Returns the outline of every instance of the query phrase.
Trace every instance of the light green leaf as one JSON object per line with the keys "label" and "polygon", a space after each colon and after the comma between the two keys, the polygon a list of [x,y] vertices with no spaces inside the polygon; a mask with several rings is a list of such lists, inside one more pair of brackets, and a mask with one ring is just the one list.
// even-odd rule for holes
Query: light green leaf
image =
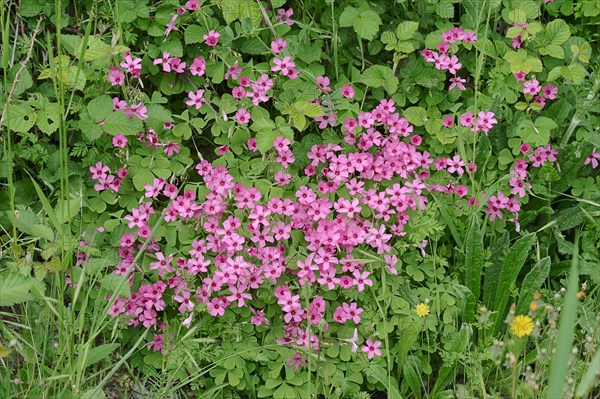
{"label": "light green leaf", "polygon": [[59,104],[55,103],[51,103],[46,106],[46,109],[42,109],[37,112],[36,124],[41,131],[47,134],[50,134],[54,132],[58,129],[60,122],[60,111]]}
{"label": "light green leaf", "polygon": [[32,291],[35,287],[39,288],[41,284],[39,281],[32,277],[26,276],[10,271],[3,271],[0,275],[0,306],[10,306],[33,299]]}
{"label": "light green leaf", "polygon": [[440,2],[436,4],[436,13],[442,18],[447,18],[445,19],[453,18],[454,14],[454,7],[451,0],[441,0]]}
{"label": "light green leaf", "polygon": [[340,27],[349,27],[353,26],[354,22],[359,16],[359,12],[356,8],[352,7],[346,7],[339,17],[339,23]]}
{"label": "light green leaf", "polygon": [[114,106],[111,97],[107,95],[103,95],[95,98],[88,103],[87,109],[89,114],[92,118],[94,122],[99,122],[105,119],[110,114],[113,112],[113,108]]}
{"label": "light green leaf", "polygon": [[184,35],[184,40],[186,45],[191,44],[197,43],[201,43],[204,41],[203,36],[207,31],[201,27],[197,25],[191,25],[186,28]]}
{"label": "light green leaf", "polygon": [[419,23],[414,21],[402,21],[398,26],[396,30],[396,35],[399,41],[404,41],[412,39],[415,35],[419,27]]}
{"label": "light green leaf", "polygon": [[[128,283],[125,277],[121,275],[117,274],[108,274],[100,280],[101,289],[102,288],[110,292],[115,294],[120,297],[126,297],[130,295],[130,288]],[[118,292],[114,292],[119,288],[120,288]]]}
{"label": "light green leaf", "polygon": [[104,125],[101,126],[105,131],[112,135],[120,134],[125,135],[135,135],[139,133],[143,130],[143,125],[140,119],[136,117],[129,118],[121,111],[114,111],[106,117]]}
{"label": "light green leaf", "polygon": [[353,25],[354,29],[359,36],[364,39],[368,40],[372,40],[375,36],[379,30],[379,26],[383,23],[380,18],[374,11],[371,10],[361,11],[358,18],[354,21]]}
{"label": "light green leaf", "polygon": [[426,123],[427,113],[425,109],[421,107],[410,107],[404,110],[403,116],[412,124],[416,126],[422,126]]}
{"label": "light green leaf", "polygon": [[34,125],[36,121],[37,116],[32,107],[25,105],[18,105],[14,104],[9,104],[8,109],[7,116],[3,124],[8,127],[13,131],[23,133],[29,131]]}
{"label": "light green leaf", "polygon": [[550,44],[555,45],[560,45],[567,41],[570,36],[570,30],[568,24],[564,20],[560,19],[556,19],[546,24],[546,35]]}

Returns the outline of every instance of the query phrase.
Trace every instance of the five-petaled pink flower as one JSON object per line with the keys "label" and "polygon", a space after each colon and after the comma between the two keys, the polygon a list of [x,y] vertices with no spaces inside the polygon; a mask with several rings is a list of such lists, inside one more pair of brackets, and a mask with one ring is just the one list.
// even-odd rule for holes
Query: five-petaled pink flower
{"label": "five-petaled pink flower", "polygon": [[380,356],[383,352],[378,348],[382,345],[381,341],[374,341],[370,338],[366,340],[365,345],[361,347],[361,351],[367,353],[367,355],[368,359],[372,359],[375,356]]}
{"label": "five-petaled pink flower", "polygon": [[205,44],[211,47],[217,46],[218,42],[218,38],[220,37],[220,33],[217,32],[213,30],[210,30],[207,35],[203,35],[203,39],[205,40]]}

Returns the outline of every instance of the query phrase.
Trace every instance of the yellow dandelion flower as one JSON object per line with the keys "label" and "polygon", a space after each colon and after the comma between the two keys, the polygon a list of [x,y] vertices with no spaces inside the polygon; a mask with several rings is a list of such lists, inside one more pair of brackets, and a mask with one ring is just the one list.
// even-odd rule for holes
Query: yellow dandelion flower
{"label": "yellow dandelion flower", "polygon": [[534,327],[534,323],[532,318],[528,316],[524,315],[517,315],[513,322],[510,326],[512,333],[518,337],[529,336],[533,331]]}
{"label": "yellow dandelion flower", "polygon": [[415,310],[418,316],[420,317],[424,317],[430,313],[430,308],[428,304],[424,303],[419,303],[418,305],[417,303]]}

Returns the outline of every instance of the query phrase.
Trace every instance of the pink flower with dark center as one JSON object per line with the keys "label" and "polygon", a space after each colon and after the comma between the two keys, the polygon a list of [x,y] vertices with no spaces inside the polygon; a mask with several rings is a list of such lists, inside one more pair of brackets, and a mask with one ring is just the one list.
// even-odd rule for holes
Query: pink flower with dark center
{"label": "pink flower with dark center", "polygon": [[204,57],[198,57],[193,60],[193,61],[189,68],[190,72],[193,76],[200,76],[204,75],[206,67],[206,63]]}
{"label": "pink flower with dark center", "polygon": [[242,108],[236,112],[235,117],[238,123],[242,124],[246,124],[250,121],[251,117],[250,113],[248,113],[246,109]]}
{"label": "pink flower with dark center", "polygon": [[203,39],[205,40],[205,44],[211,47],[217,46],[218,42],[218,38],[220,37],[220,33],[217,32],[213,30],[210,30],[207,35],[203,35]]}
{"label": "pink flower with dark center", "polygon": [[544,98],[548,99],[553,100],[556,98],[556,94],[558,93],[558,88],[556,87],[551,83],[548,84],[542,88],[542,93],[544,97]]}
{"label": "pink flower with dark center", "polygon": [[110,67],[109,69],[110,71],[108,75],[109,80],[112,86],[120,86],[124,84],[125,76],[125,74],[119,68],[115,67]]}
{"label": "pink flower with dark center", "polygon": [[352,86],[350,85],[344,85],[341,89],[341,93],[343,97],[352,99],[354,97],[355,93],[355,92]]}
{"label": "pink flower with dark center", "polygon": [[185,101],[188,106],[195,106],[196,109],[199,109],[203,106],[201,105],[207,101],[203,98],[203,95],[205,91],[204,89],[198,89],[196,93],[195,93],[191,91],[188,93],[189,100]]}
{"label": "pink flower with dark center", "polygon": [[128,141],[128,139],[124,136],[120,134],[118,134],[114,136],[112,140],[113,146],[121,148],[124,148],[126,145]]}
{"label": "pink flower with dark center", "polygon": [[517,81],[524,81],[526,77],[526,73],[524,71],[520,71],[516,73],[514,73],[514,76]]}
{"label": "pink flower with dark center", "polygon": [[282,38],[277,38],[276,40],[271,42],[271,49],[275,54],[279,54],[280,53],[287,47],[288,43],[287,41],[286,41]]}
{"label": "pink flower with dark center", "polygon": [[372,359],[375,356],[381,356],[382,352],[379,348],[382,344],[381,341],[374,341],[370,338],[366,340],[365,345],[361,347],[361,351],[368,354],[367,355],[368,359]]}

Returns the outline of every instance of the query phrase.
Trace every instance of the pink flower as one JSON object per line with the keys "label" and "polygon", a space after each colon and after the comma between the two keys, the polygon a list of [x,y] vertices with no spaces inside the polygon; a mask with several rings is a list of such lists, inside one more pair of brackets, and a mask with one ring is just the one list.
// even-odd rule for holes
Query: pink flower
{"label": "pink flower", "polygon": [[532,80],[524,82],[524,86],[523,93],[526,94],[535,95],[540,92],[541,88],[538,81],[534,78],[533,77]]}
{"label": "pink flower", "polygon": [[200,76],[204,75],[206,67],[206,65],[204,57],[198,57],[193,60],[193,61],[189,68],[190,69],[190,73],[195,76]]}
{"label": "pink flower", "polygon": [[471,112],[467,112],[467,113],[461,115],[460,118],[460,122],[463,127],[468,127],[473,125],[475,121],[474,116]]}
{"label": "pink flower", "polygon": [[449,91],[456,87],[460,90],[465,92],[466,88],[463,83],[466,83],[466,79],[462,79],[462,78],[458,76],[454,76],[449,79],[451,83],[448,89]]}
{"label": "pink flower", "polygon": [[124,148],[126,145],[128,141],[128,139],[124,136],[120,134],[118,134],[113,137],[112,142],[115,147]]}
{"label": "pink flower", "polygon": [[526,73],[524,71],[520,71],[516,73],[514,73],[514,76],[517,81],[524,81],[526,77]]}
{"label": "pink flower", "polygon": [[456,194],[457,195],[462,198],[468,194],[468,190],[466,186],[462,185],[460,185],[456,187],[455,186],[454,191]]}
{"label": "pink flower", "polygon": [[199,90],[195,93],[191,91],[188,94],[188,95],[190,99],[185,103],[189,106],[195,106],[196,109],[200,109],[202,106],[202,104],[207,101],[203,98],[204,91],[206,90],[202,89],[197,89]]}
{"label": "pink flower", "polygon": [[185,7],[190,11],[194,11],[198,9],[200,4],[198,0],[189,0],[185,3]]}
{"label": "pink flower", "polygon": [[355,93],[355,92],[352,86],[350,85],[344,85],[341,90],[341,93],[343,97],[352,99],[354,97]]}
{"label": "pink flower", "polygon": [[521,153],[525,155],[531,151],[531,146],[529,144],[525,143],[523,143],[520,147],[519,149]]}
{"label": "pink flower", "polygon": [[216,46],[218,43],[218,38],[220,37],[220,33],[217,32],[213,30],[210,30],[207,35],[203,35],[203,39],[205,40],[205,44],[212,47]]}
{"label": "pink flower", "polygon": [[258,151],[256,138],[249,138],[247,142],[247,146],[250,151],[254,152]]}
{"label": "pink flower", "polygon": [[290,8],[286,10],[282,8],[281,8],[277,10],[277,19],[279,22],[287,24],[288,26],[292,26],[295,22],[290,18],[293,14],[293,10],[294,9]]}
{"label": "pink flower", "polygon": [[277,38],[276,40],[271,42],[271,49],[274,53],[278,54],[282,52],[287,46],[288,44],[289,43],[282,38]]}
{"label": "pink flower", "polygon": [[242,124],[246,124],[250,121],[251,117],[250,113],[248,113],[246,109],[242,108],[236,112],[235,117],[238,123]]}
{"label": "pink flower", "polygon": [[542,88],[542,93],[544,98],[548,99],[553,100],[556,98],[556,94],[558,93],[558,88],[556,87],[551,83],[548,84]]}
{"label": "pink flower", "polygon": [[224,76],[226,80],[227,79],[231,78],[230,77],[235,80],[239,79],[238,78],[239,73],[241,73],[242,69],[241,67],[238,67],[238,61],[235,61],[233,65],[229,67],[227,71]]}
{"label": "pink flower", "polygon": [[223,155],[229,152],[229,147],[227,145],[223,145],[217,148],[217,152],[219,155]]}
{"label": "pink flower", "polygon": [[448,116],[443,119],[443,126],[447,127],[451,127],[452,126],[454,122],[453,123],[453,118],[452,116]]}
{"label": "pink flower", "polygon": [[109,80],[112,86],[116,85],[120,86],[124,84],[125,74],[119,68],[115,67],[110,67],[109,69],[110,71],[108,75]]}
{"label": "pink flower", "polygon": [[131,52],[127,51],[124,55],[124,61],[120,63],[121,67],[125,68],[126,72],[131,73],[133,77],[139,77],[140,75],[142,58],[131,58]]}
{"label": "pink flower", "polygon": [[375,356],[381,356],[382,352],[379,348],[382,344],[381,341],[377,341],[373,342],[370,338],[366,340],[365,345],[361,347],[361,351],[368,354],[367,355],[368,359],[372,359]]}
{"label": "pink flower", "polygon": [[596,169],[599,166],[600,152],[596,152],[596,147],[594,147],[593,151],[586,159],[583,165],[587,165],[591,164],[592,169]]}

